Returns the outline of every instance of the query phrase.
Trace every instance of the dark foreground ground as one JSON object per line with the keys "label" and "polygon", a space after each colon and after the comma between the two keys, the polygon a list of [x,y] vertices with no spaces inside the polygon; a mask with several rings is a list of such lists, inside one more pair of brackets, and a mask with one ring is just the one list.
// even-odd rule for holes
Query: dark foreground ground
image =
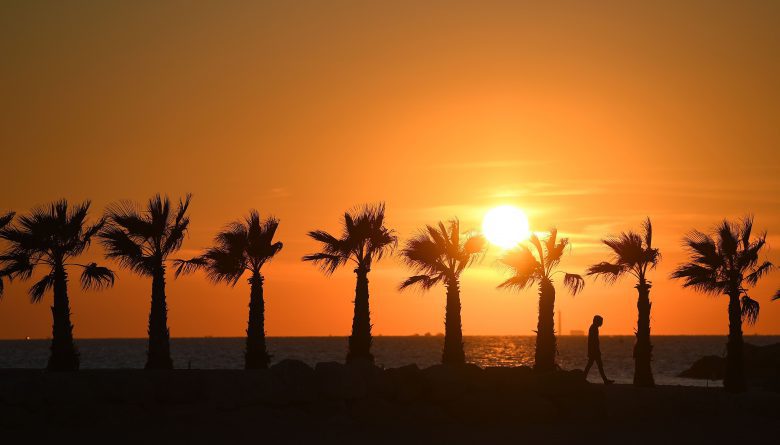
{"label": "dark foreground ground", "polygon": [[138,370],[82,371],[65,375],[34,370],[0,370],[0,443],[37,443],[46,440],[166,443],[380,443],[646,443],[661,444],[778,443],[780,430],[780,392],[756,391],[735,395],[718,389],[675,387],[639,389],[624,385],[607,387],[585,383],[578,370],[540,376],[525,368],[448,368],[437,366],[421,370],[413,366],[386,370],[322,362],[315,370],[299,362],[282,361],[269,371],[250,372],[227,370],[153,372]]}

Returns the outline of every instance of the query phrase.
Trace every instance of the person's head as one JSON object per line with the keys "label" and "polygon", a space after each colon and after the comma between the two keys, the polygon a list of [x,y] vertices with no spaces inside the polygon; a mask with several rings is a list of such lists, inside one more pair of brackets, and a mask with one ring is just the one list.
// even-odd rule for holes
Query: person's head
{"label": "person's head", "polygon": [[595,315],[593,319],[593,324],[600,327],[603,323],[603,318],[599,315]]}

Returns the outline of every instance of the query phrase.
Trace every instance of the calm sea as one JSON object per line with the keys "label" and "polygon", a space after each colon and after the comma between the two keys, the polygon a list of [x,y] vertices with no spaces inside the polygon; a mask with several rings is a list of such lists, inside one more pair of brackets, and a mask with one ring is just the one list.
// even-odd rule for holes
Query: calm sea
{"label": "calm sea", "polygon": [[[724,355],[726,338],[719,336],[657,336],[652,339],[655,346],[653,367],[657,383],[672,385],[701,385],[718,386],[717,382],[677,378],[677,374],[690,366],[695,360],[704,355]],[[208,369],[221,368],[241,368],[243,364],[244,338],[173,338],[170,343],[175,367]],[[476,336],[465,338],[467,360],[481,366],[512,366],[533,364],[534,336]],[[373,350],[378,366],[396,367],[414,363],[422,367],[439,363],[443,341],[441,336],[415,336],[401,337],[375,336]],[[83,339],[77,341],[81,356],[82,368],[142,368],[145,361],[146,339]],[[277,337],[268,339],[268,346],[274,361],[288,358],[301,360],[312,365],[326,361],[344,361],[347,342],[344,337]],[[0,345],[0,368],[42,368],[46,365],[49,344],[48,340],[1,340]],[[602,351],[608,376],[622,383],[630,383],[633,375],[633,361],[632,356],[633,336],[602,336]],[[558,338],[559,363],[564,369],[583,368],[586,361],[586,336],[562,336]],[[745,341],[758,345],[780,342],[780,336],[749,336]],[[591,371],[590,380],[599,381],[595,368]]]}

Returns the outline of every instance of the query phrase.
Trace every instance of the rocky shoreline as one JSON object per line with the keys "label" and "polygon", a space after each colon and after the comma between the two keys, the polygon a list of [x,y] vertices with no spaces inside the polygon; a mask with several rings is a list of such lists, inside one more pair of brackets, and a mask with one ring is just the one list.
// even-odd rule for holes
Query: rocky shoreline
{"label": "rocky shoreline", "polygon": [[[445,437],[454,443],[517,442],[524,436],[555,443],[621,442],[619,432],[651,426],[653,430],[630,441],[635,442],[674,430],[679,437],[728,427],[727,422],[744,418],[754,422],[767,418],[769,431],[780,413],[780,394],[763,392],[734,395],[715,389],[679,387],[635,388],[621,384],[608,387],[586,383],[580,371],[563,371],[540,375],[525,367],[484,369],[471,365],[459,367],[435,366],[419,370],[415,365],[384,370],[368,365],[348,365],[332,362],[318,364],[313,368],[299,361],[283,360],[266,371],[208,370],[147,371],[139,370],[85,370],[74,373],[51,373],[35,370],[0,370],[0,427],[7,434],[48,436],[69,432],[84,437],[164,437],[167,442],[210,443],[252,438],[272,443],[438,443]],[[727,437],[731,430],[717,432],[717,438]],[[762,434],[760,427],[746,434]]]}

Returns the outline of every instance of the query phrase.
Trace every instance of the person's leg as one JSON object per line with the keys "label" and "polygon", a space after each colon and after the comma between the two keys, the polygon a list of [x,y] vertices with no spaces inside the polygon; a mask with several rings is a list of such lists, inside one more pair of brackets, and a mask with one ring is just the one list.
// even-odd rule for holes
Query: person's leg
{"label": "person's leg", "polygon": [[584,376],[587,380],[587,377],[592,366],[594,362],[593,358],[588,357],[588,362],[584,370]]}
{"label": "person's leg", "polygon": [[601,377],[603,379],[604,383],[611,382],[613,382],[611,380],[606,377],[603,367],[603,363],[601,357],[597,357],[595,360]]}

